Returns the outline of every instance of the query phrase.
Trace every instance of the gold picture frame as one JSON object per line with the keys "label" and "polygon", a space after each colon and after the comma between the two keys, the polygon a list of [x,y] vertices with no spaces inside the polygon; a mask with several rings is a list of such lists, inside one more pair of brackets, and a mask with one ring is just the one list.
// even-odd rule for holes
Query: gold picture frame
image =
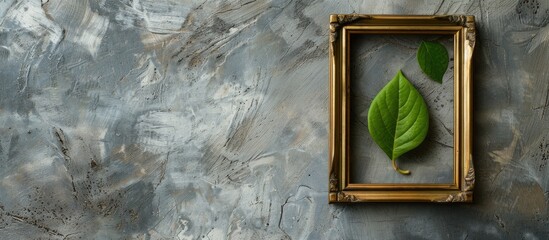
{"label": "gold picture frame", "polygon": [[[330,15],[330,40],[329,53],[330,75],[330,128],[329,151],[329,203],[368,202],[471,202],[473,198],[473,190],[475,179],[475,174],[472,158],[472,59],[475,42],[475,25],[473,16],[456,15],[446,16],[412,16],[342,14],[344,15]],[[350,43],[351,34],[365,34],[426,35],[433,34],[450,35],[453,40],[453,134],[453,176],[451,182],[442,184],[434,183],[425,184],[407,183],[351,183],[350,178],[350,149],[349,137],[350,129],[350,90],[349,55],[353,50]]]}

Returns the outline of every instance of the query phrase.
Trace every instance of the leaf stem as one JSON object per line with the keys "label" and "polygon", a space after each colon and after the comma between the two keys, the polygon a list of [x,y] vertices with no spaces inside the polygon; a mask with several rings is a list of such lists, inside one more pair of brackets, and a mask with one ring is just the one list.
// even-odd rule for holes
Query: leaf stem
{"label": "leaf stem", "polygon": [[396,171],[403,175],[409,175],[410,173],[410,171],[408,170],[403,170],[399,168],[398,167],[396,163],[396,159],[392,159],[392,165],[395,171]]}

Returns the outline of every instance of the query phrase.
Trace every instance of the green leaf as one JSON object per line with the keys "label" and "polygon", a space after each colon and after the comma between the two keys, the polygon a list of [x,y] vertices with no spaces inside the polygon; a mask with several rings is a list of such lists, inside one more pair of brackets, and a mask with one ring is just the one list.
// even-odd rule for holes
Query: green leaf
{"label": "green leaf", "polygon": [[381,148],[393,162],[393,167],[401,173],[408,174],[409,172],[398,169],[394,161],[403,154],[415,148],[422,143],[427,134],[429,123],[429,118],[427,106],[423,98],[417,90],[406,78],[400,70],[395,77],[379,92],[372,102],[368,112],[368,129],[373,139]]}
{"label": "green leaf", "polygon": [[437,82],[442,83],[443,76],[447,69],[449,61],[448,54],[447,50],[442,44],[433,42],[428,42],[422,41],[418,50],[417,55],[417,59],[420,67],[426,75],[427,75],[433,80]]}

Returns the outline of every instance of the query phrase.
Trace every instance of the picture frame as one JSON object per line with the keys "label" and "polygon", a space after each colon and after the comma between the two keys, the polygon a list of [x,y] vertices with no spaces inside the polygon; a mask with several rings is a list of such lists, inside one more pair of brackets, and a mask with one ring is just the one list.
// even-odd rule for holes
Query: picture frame
{"label": "picture frame", "polygon": [[[370,202],[472,202],[475,177],[472,155],[472,60],[475,43],[475,27],[474,16],[456,15],[433,16],[366,15],[354,14],[330,14],[330,39],[329,43],[330,89],[329,180],[329,203]],[[427,155],[434,163],[445,162],[450,170],[445,170],[449,175],[440,174],[430,179],[414,182],[410,178],[389,176],[390,181],[383,182],[385,177],[360,181],[364,177],[355,171],[358,165],[373,166],[372,163],[386,164],[390,170],[390,162],[383,159],[370,159],[369,163],[365,159],[370,158],[371,151],[365,152],[372,144],[365,146],[365,142],[350,140],[366,138],[366,133],[357,133],[358,127],[351,129],[358,115],[351,114],[353,109],[358,109],[353,103],[358,102],[357,97],[351,94],[357,85],[352,83],[359,83],[366,88],[374,82],[391,80],[374,74],[372,70],[362,70],[358,67],[352,67],[352,64],[368,62],[368,58],[362,59],[355,59],[361,45],[352,41],[363,41],[368,45],[368,40],[385,44],[402,37],[409,43],[425,37],[444,39],[448,39],[450,52],[454,55],[450,66],[453,70],[446,74],[448,78],[446,91],[450,91],[448,95],[448,101],[452,107],[440,108],[450,112],[448,123],[451,145],[446,146],[450,153],[434,157]],[[364,77],[369,74],[374,77],[359,78],[352,71],[365,71]],[[363,154],[364,159],[353,159],[353,152]],[[378,167],[375,172],[384,174],[385,168]],[[390,62],[382,66],[393,67]],[[441,182],[434,181],[437,179],[448,179]],[[406,56],[397,59],[406,59],[412,57]],[[368,69],[377,69],[379,64]],[[421,169],[421,164],[417,164],[416,169]],[[378,62],[385,62],[379,59],[374,60]],[[371,100],[367,96],[365,102]],[[426,86],[431,83],[421,83]],[[386,40],[389,35],[391,41]]]}

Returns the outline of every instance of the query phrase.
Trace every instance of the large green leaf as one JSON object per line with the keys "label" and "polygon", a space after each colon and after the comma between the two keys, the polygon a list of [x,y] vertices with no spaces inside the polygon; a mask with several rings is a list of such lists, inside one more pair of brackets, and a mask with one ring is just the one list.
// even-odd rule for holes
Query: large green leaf
{"label": "large green leaf", "polygon": [[426,75],[427,75],[433,80],[442,83],[443,76],[447,69],[449,61],[448,57],[448,53],[446,49],[442,44],[433,42],[427,42],[423,41],[420,45],[417,54],[417,59],[420,67]]}
{"label": "large green leaf", "polygon": [[368,129],[373,139],[381,148],[393,162],[393,167],[398,171],[404,174],[408,174],[410,172],[399,170],[395,163],[396,158],[420,145],[425,138],[428,130],[429,120],[427,105],[418,91],[406,78],[400,70],[395,77],[379,92],[372,102],[368,112]]}

